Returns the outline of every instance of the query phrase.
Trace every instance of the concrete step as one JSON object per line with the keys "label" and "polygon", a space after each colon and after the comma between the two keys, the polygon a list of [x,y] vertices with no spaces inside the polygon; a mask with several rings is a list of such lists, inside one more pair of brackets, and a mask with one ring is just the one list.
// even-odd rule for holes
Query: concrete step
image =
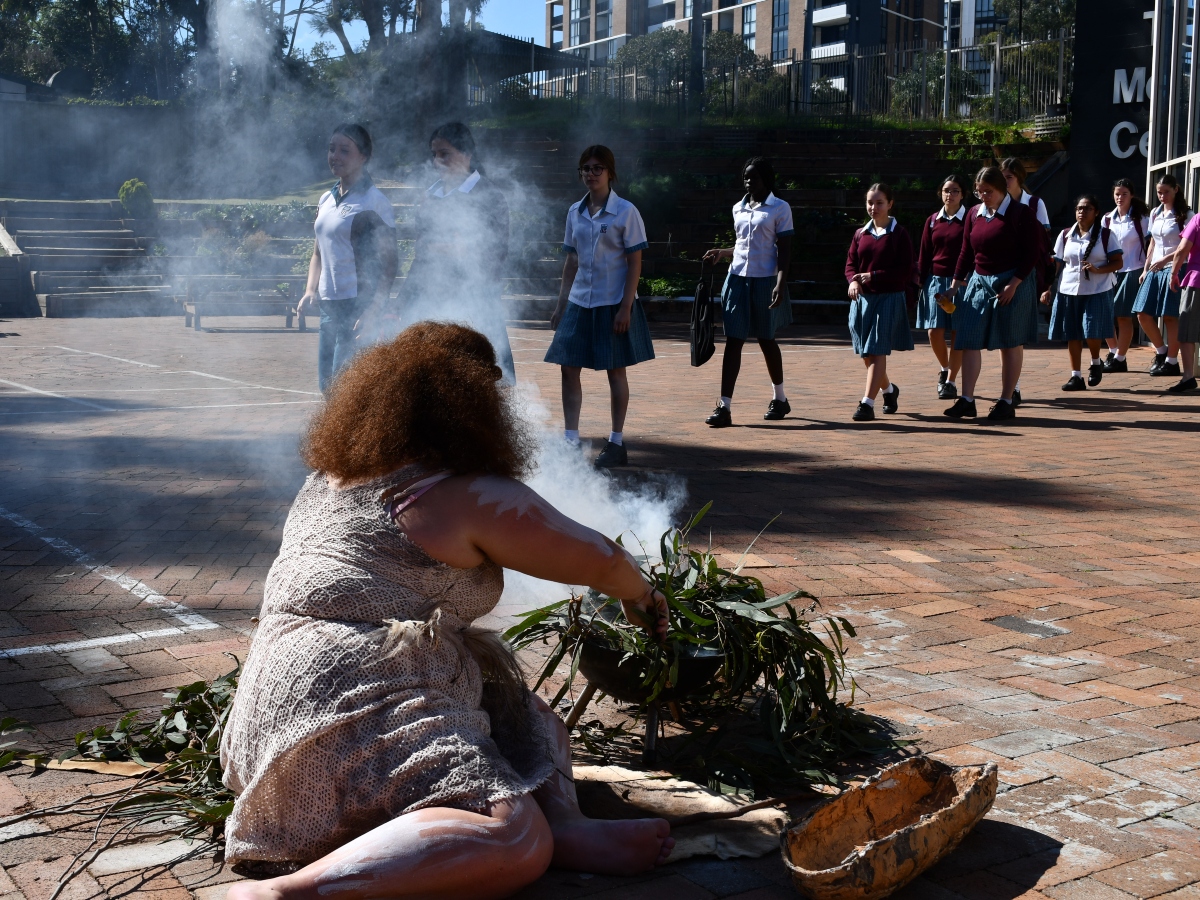
{"label": "concrete step", "polygon": [[96,219],[109,220],[123,217],[126,213],[118,200],[60,201],[48,200],[0,199],[0,216],[10,216],[28,218]]}
{"label": "concrete step", "polygon": [[32,270],[42,272],[103,272],[111,270],[124,271],[148,265],[152,266],[151,271],[160,270],[159,266],[149,262],[151,258],[141,251],[127,251],[84,253],[67,251],[50,250],[29,252]]}
{"label": "concrete step", "polygon": [[127,231],[123,237],[119,233],[109,234],[85,234],[70,232],[44,233],[19,233],[13,236],[20,247],[28,253],[43,252],[47,250],[94,250],[104,252],[129,251],[142,252],[137,238]]}
{"label": "concrete step", "polygon": [[5,216],[2,221],[3,226],[11,233],[24,232],[73,232],[77,231],[90,232],[129,231],[123,219],[58,218],[39,218],[20,216]]}
{"label": "concrete step", "polygon": [[91,290],[106,290],[128,288],[162,289],[166,287],[164,275],[158,274],[127,274],[123,275],[107,274],[76,273],[34,272],[34,279],[36,293],[67,293]]}
{"label": "concrete step", "polygon": [[169,316],[183,314],[182,301],[160,291],[112,291],[98,292],[37,294],[43,316],[59,318],[92,317],[124,317]]}

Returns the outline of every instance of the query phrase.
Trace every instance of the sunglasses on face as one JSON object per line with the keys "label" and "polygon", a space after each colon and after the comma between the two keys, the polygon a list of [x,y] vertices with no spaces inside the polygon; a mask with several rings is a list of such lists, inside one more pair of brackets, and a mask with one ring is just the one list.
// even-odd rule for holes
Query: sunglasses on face
{"label": "sunglasses on face", "polygon": [[598,175],[606,171],[606,166],[600,165],[595,165],[591,166],[580,166],[578,171],[582,175]]}

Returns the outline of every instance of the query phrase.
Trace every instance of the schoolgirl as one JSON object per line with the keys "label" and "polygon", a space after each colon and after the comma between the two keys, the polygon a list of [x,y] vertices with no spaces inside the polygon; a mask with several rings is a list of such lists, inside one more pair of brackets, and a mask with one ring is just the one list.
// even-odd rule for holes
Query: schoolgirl
{"label": "schoolgirl", "polygon": [[1116,274],[1114,293],[1115,338],[1108,339],[1109,352],[1103,366],[1104,373],[1128,373],[1127,353],[1133,338],[1133,307],[1140,284],[1139,277],[1144,268],[1146,260],[1146,242],[1149,236],[1149,209],[1142,197],[1133,195],[1133,182],[1125,177],[1116,181],[1113,186],[1114,210],[1103,218],[1102,225],[1110,230],[1123,251],[1122,267]]}
{"label": "schoolgirl", "polygon": [[742,170],[742,181],[746,194],[733,208],[735,247],[709,250],[703,258],[710,263],[729,257],[732,261],[722,292],[722,314],[725,345],[722,361],[721,394],[716,410],[704,421],[712,427],[730,427],[732,397],[740,369],[742,348],[749,337],[757,339],[772,383],[773,395],[763,419],[781,420],[792,411],[784,390],[782,355],[775,337],[776,329],[792,322],[791,306],[786,281],[794,226],[790,205],[773,194],[775,175],[771,164],[766,158],[756,157],[747,161]]}
{"label": "schoolgirl", "polygon": [[[1062,391],[1081,391],[1101,383],[1103,371],[1100,353],[1101,341],[1114,335],[1113,297],[1114,273],[1121,267],[1123,254],[1120,244],[1107,226],[1103,225],[1098,215],[1098,202],[1093,195],[1082,195],[1077,200],[1075,210],[1076,224],[1059,234],[1054,249],[1058,281],[1057,290],[1047,288],[1041,299],[1044,304],[1053,303],[1049,339],[1067,341],[1072,370],[1070,378],[1062,387]],[[1086,386],[1082,374],[1082,349],[1085,341],[1088,345],[1091,360]]]}
{"label": "schoolgirl", "polygon": [[471,130],[463,123],[451,122],[434,129],[429,141],[430,158],[439,179],[428,188],[416,214],[416,238],[413,260],[399,292],[401,324],[405,328],[424,320],[441,320],[464,324],[484,334],[492,344],[505,381],[515,383],[515,369],[502,301],[502,270],[508,254],[510,213],[505,195],[482,171]]}
{"label": "schoolgirl", "polygon": [[325,394],[335,376],[352,358],[367,309],[386,302],[398,267],[394,212],[390,202],[374,184],[365,167],[374,152],[371,137],[363,126],[345,122],[335,128],[328,145],[327,162],[338,181],[320,197],[314,226],[315,243],[304,294],[297,307],[300,314],[319,304],[318,387]]}
{"label": "schoolgirl", "polygon": [[862,358],[867,370],[864,395],[852,417],[856,421],[869,421],[875,418],[875,398],[882,389],[884,413],[894,413],[898,410],[899,386],[889,381],[886,368],[887,358],[892,351],[906,351],[914,349],[907,313],[906,290],[913,273],[913,247],[908,233],[891,214],[893,203],[892,189],[884,183],[874,183],[866,194],[867,224],[856,231],[849,248],[845,270],[850,301],[849,324],[854,352]]}
{"label": "schoolgirl", "polygon": [[1035,268],[1040,245],[1040,226],[1029,207],[1012,199],[1000,168],[986,167],[975,176],[975,194],[982,202],[967,213],[962,246],[952,290],[961,296],[952,317],[955,348],[963,351],[963,392],[954,405],[943,412],[951,418],[976,417],[975,388],[980,373],[983,349],[1002,351],[1002,393],[988,414],[988,421],[1015,419],[1014,392],[1022,370],[1024,345],[1037,341],[1037,323],[1031,308],[1037,304]]}
{"label": "schoolgirl", "polygon": [[[1178,360],[1179,346],[1178,332],[1179,292],[1171,287],[1171,264],[1173,256],[1180,243],[1181,233],[1193,216],[1177,180],[1168,173],[1159,178],[1156,188],[1159,204],[1149,215],[1150,245],[1141,277],[1141,283],[1133,308],[1143,330],[1155,347],[1156,356],[1149,372],[1152,376],[1182,376]],[[1159,317],[1164,321],[1166,340],[1158,324]]]}
{"label": "schoolgirl", "polygon": [[578,444],[582,390],[580,378],[582,368],[607,371],[610,388],[612,427],[608,440],[594,463],[603,468],[627,465],[627,450],[623,438],[623,426],[630,400],[626,368],[655,357],[647,321],[636,295],[643,253],[648,246],[643,220],[633,204],[617,196],[611,185],[618,180],[613,151],[599,144],[586,148],[580,156],[578,171],[589,192],[568,210],[563,249],[567,254],[557,306],[550,320],[555,333],[544,360],[561,366],[565,437],[569,444]]}
{"label": "schoolgirl", "polygon": [[[1037,295],[1041,295],[1053,279],[1055,266],[1052,257],[1051,225],[1045,202],[1026,190],[1027,173],[1022,162],[1016,156],[1003,159],[1000,168],[1004,176],[1008,193],[1014,200],[1030,208],[1043,229],[1037,233],[1039,238],[1037,260],[1035,267]],[[1012,397],[1014,407],[1021,404],[1019,378]],[[1038,328],[1037,315],[1037,302],[1032,305],[1031,314],[1034,319],[1034,328]]]}
{"label": "schoolgirl", "polygon": [[937,301],[937,296],[949,293],[961,247],[967,208],[964,202],[967,194],[966,182],[956,174],[946,177],[938,193],[943,207],[927,220],[922,230],[918,266],[922,288],[917,317],[917,328],[927,330],[930,346],[941,368],[938,380],[937,395],[939,399],[953,399],[957,397],[956,377],[961,366],[961,352],[947,347],[947,336],[952,340],[953,332],[950,314]]}
{"label": "schoolgirl", "polygon": [[[1173,257],[1171,272],[1171,287],[1180,291],[1179,312],[1177,327],[1177,337],[1180,343],[1181,380],[1166,389],[1168,393],[1178,394],[1187,393],[1197,390],[1197,380],[1195,376],[1196,345],[1200,342],[1200,217],[1192,217],[1182,233],[1180,243]],[[1181,277],[1180,272],[1186,263],[1187,273]]]}

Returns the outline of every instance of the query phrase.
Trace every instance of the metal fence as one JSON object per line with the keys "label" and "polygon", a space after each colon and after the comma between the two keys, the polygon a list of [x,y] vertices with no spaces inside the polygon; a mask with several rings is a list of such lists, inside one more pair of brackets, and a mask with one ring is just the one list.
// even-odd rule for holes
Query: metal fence
{"label": "metal fence", "polygon": [[796,115],[831,117],[883,117],[915,121],[944,119],[1007,122],[1064,115],[1071,91],[1073,36],[1065,31],[1056,38],[1005,43],[1003,38],[947,51],[927,43],[870,47],[852,46],[839,53],[772,65],[750,55],[720,66],[705,60],[705,94],[702,104],[690,104],[686,63],[647,71],[610,61],[590,62],[578,71],[541,71],[470,88],[470,102],[474,104],[558,98],[583,103],[593,100],[614,103],[620,111],[661,118],[684,118],[699,105],[708,118]]}

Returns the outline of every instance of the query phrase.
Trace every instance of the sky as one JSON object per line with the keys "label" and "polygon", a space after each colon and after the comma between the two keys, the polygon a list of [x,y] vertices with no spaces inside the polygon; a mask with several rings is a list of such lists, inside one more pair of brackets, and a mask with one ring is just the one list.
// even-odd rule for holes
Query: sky
{"label": "sky", "polygon": [[[545,45],[545,0],[487,0],[478,19],[489,30],[525,40],[532,38],[539,44]],[[322,39],[333,45],[335,55],[340,55],[340,46],[333,34],[322,38],[307,22],[301,26],[296,43],[298,48],[306,50]],[[367,39],[366,25],[357,20],[346,27],[347,38],[355,48]]]}

